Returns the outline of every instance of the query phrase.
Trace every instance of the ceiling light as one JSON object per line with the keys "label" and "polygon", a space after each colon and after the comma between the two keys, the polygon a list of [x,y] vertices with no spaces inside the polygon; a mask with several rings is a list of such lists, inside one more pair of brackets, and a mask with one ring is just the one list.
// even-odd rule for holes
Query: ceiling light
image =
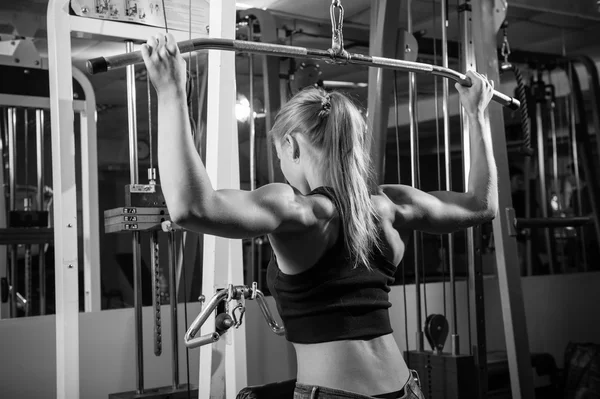
{"label": "ceiling light", "polygon": [[235,106],[235,111],[236,119],[240,122],[246,122],[250,115],[250,105],[248,99],[242,95],[238,95],[238,99]]}

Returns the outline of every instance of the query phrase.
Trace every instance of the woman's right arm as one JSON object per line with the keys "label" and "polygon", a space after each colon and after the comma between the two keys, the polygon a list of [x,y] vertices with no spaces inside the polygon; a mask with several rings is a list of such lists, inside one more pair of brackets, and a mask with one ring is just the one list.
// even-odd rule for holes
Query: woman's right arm
{"label": "woman's right arm", "polygon": [[484,116],[485,109],[489,103],[494,86],[478,73],[466,72],[474,84],[468,89],[457,84],[461,102],[469,121],[471,160],[467,192],[437,191],[426,193],[412,187],[403,185],[382,185],[381,189],[394,205],[394,227],[399,230],[415,230],[441,234],[456,231],[492,220],[497,212],[497,175],[493,152],[490,128]]}

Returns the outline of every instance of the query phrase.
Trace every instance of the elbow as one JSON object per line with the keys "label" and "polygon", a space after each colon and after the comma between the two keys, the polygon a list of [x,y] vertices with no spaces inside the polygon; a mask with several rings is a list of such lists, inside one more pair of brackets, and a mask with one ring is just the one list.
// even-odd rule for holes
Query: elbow
{"label": "elbow", "polygon": [[496,201],[490,201],[483,205],[481,210],[480,211],[482,222],[482,223],[491,222],[496,216],[498,212],[498,205]]}
{"label": "elbow", "polygon": [[185,229],[189,230],[192,225],[196,225],[203,220],[203,215],[197,212],[191,207],[179,207],[172,210],[169,208],[169,216],[171,221],[177,225]]}
{"label": "elbow", "polygon": [[186,224],[186,222],[190,220],[190,212],[189,212],[184,209],[178,209],[176,210],[169,210],[169,216],[172,222],[182,227]]}
{"label": "elbow", "polygon": [[169,214],[169,217],[172,222],[179,226],[189,230],[191,226],[196,226],[203,223],[206,219],[208,214],[206,211],[205,201],[193,201],[189,198],[185,197],[165,197]]}
{"label": "elbow", "polygon": [[471,199],[472,203],[471,208],[475,217],[476,224],[491,222],[496,216],[498,212],[498,203],[494,198],[490,198],[484,199],[473,196]]}
{"label": "elbow", "polygon": [[495,219],[496,216],[498,211],[497,207],[487,207],[482,213],[482,221],[483,223],[490,222]]}

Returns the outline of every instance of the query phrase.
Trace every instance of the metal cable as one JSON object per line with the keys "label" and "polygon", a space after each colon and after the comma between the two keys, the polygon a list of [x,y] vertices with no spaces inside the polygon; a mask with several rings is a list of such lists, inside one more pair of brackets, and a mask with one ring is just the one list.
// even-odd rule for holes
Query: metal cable
{"label": "metal cable", "polygon": [[153,164],[153,147],[152,124],[152,111],[151,88],[151,84],[148,72],[146,74],[147,91],[148,105],[148,125],[149,147],[149,156],[150,168],[152,171],[154,167]]}
{"label": "metal cable", "polygon": [[[400,170],[400,161],[399,138],[399,134],[398,123],[399,125],[397,94],[397,73],[398,72],[394,71],[394,88],[395,130],[396,139],[397,161],[397,167],[398,185],[401,181]],[[403,300],[404,314],[405,341],[406,345],[406,349],[407,355],[405,360],[409,365],[409,357],[408,353],[409,351],[408,328],[407,301],[406,303],[406,287],[404,262],[402,261],[400,265],[402,269]]]}
{"label": "metal cable", "polygon": [[397,72],[393,70],[394,79],[394,83],[393,88],[394,92],[395,128],[396,149],[397,157],[397,174],[398,184],[402,183],[401,182],[400,163],[400,151],[399,134],[399,130],[398,126],[399,122],[398,109],[398,103],[397,98],[398,94],[397,89]]}
{"label": "metal cable", "polygon": [[161,0],[162,4],[163,14],[165,25],[165,30],[167,34],[168,32],[168,28],[166,12],[165,5],[165,1],[163,0]]}
{"label": "metal cable", "polygon": [[410,367],[409,345],[408,330],[408,319],[407,306],[406,285],[405,267],[403,260],[400,265],[402,269],[402,278],[403,292],[404,322],[405,335],[406,353],[406,359],[407,367],[411,368]]}
{"label": "metal cable", "polygon": [[[434,96],[435,100],[434,103],[436,138],[436,151],[438,186],[438,191],[442,191],[441,162],[440,139],[439,107],[438,76],[434,75]],[[443,294],[442,298],[443,304],[443,314],[446,318],[446,284],[445,280],[446,266],[445,252],[443,236],[439,235],[437,238],[439,242],[439,250],[441,255],[442,271],[442,286]],[[433,31],[437,25],[436,1],[432,0]],[[433,63],[437,66],[437,43],[435,37],[433,37],[433,50],[434,58]]]}
{"label": "metal cable", "polygon": [[24,110],[24,137],[25,159],[25,181],[26,193],[26,197],[29,198],[29,170],[28,163],[29,165],[28,158],[28,132],[29,128],[28,117],[28,111],[26,107]]}
{"label": "metal cable", "polygon": [[[184,322],[187,330],[188,325],[187,312],[187,285],[186,281],[185,264],[182,263],[184,287]],[[187,381],[186,387],[188,399],[191,399],[190,378],[189,355],[189,349],[186,345],[186,375]],[[189,118],[192,129],[192,137],[195,133],[197,124],[195,123],[193,116],[193,97],[190,92],[190,98],[191,104],[187,103],[189,107],[188,112]],[[192,0],[189,0],[188,4],[189,16],[189,32],[188,32],[190,40],[192,36]],[[188,65],[188,74],[190,81],[190,85],[192,85],[193,81],[191,77],[191,53],[190,55]],[[198,70],[197,55],[196,57],[196,71]],[[184,246],[183,235],[181,244],[183,250]],[[200,102],[199,95],[196,101]],[[198,122],[200,119],[200,115],[198,115]],[[190,86],[190,91],[193,89]],[[198,73],[196,77],[198,80]]]}

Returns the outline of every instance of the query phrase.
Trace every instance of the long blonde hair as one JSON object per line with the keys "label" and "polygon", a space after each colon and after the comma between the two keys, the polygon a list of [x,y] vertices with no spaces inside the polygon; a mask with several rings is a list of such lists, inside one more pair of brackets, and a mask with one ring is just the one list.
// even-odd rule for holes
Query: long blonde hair
{"label": "long blonde hair", "polygon": [[380,249],[378,222],[379,217],[370,198],[376,186],[368,148],[369,136],[365,119],[356,105],[345,95],[336,91],[328,93],[321,89],[311,87],[303,90],[290,99],[280,110],[276,117],[271,134],[274,143],[281,140],[288,134],[303,134],[315,148],[324,152],[319,166],[327,171],[327,178],[335,192],[338,199],[340,216],[343,223],[345,247],[355,267],[363,265],[370,269],[370,256],[375,248]]}

